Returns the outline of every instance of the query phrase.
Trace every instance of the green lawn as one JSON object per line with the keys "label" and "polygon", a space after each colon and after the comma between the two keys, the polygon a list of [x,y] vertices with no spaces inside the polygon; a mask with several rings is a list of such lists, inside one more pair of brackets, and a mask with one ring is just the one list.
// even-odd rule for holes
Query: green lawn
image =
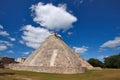
{"label": "green lawn", "polygon": [[87,71],[86,73],[78,74],[58,74],[42,73],[34,72],[22,71],[6,70],[0,70],[0,80],[120,80],[120,69],[105,69],[101,70],[97,70]]}

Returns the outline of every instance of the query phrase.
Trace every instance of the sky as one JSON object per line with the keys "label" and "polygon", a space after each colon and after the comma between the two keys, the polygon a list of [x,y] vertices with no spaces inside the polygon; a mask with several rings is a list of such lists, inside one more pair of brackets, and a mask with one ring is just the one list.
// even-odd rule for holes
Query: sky
{"label": "sky", "polygon": [[36,49],[40,46],[43,41],[53,32],[55,32],[63,38],[61,39],[87,61],[90,58],[95,58],[100,60],[103,61],[103,58],[106,57],[120,53],[120,5],[120,0],[11,0],[13,1],[7,0],[0,0],[0,56],[5,56],[14,58],[27,57]]}

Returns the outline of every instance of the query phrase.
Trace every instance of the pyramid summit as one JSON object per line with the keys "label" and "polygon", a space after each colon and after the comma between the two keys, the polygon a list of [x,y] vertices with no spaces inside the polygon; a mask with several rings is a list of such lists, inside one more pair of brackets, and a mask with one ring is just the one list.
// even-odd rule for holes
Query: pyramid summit
{"label": "pyramid summit", "polygon": [[57,73],[71,74],[76,73],[81,73],[85,72],[85,69],[92,69],[93,67],[88,63],[84,60],[74,51],[66,44],[62,41],[61,37],[56,34],[57,33],[52,33],[40,46],[40,47],[33,52],[22,64],[13,64],[15,65],[11,67],[11,69],[20,70],[35,71],[40,72]]}

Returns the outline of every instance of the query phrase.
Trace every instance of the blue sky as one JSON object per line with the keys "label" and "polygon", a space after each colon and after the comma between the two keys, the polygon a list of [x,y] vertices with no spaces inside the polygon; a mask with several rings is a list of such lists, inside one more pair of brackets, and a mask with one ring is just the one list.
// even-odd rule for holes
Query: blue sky
{"label": "blue sky", "polygon": [[102,60],[104,57],[120,53],[120,5],[120,0],[15,0],[9,1],[11,0],[1,0],[0,3],[0,56],[6,56],[15,58],[22,57],[28,57],[44,40],[51,32],[55,32],[61,35],[63,40],[73,49],[81,55],[84,59],[95,58]]}

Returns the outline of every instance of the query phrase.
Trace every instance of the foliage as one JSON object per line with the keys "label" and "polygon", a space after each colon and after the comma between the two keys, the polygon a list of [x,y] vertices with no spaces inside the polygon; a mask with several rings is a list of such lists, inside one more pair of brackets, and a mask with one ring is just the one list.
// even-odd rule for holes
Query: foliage
{"label": "foliage", "polygon": [[0,60],[0,68],[4,68],[4,64],[2,60]]}
{"label": "foliage", "polygon": [[115,55],[105,58],[104,62],[106,67],[109,68],[120,68],[120,54],[116,55]]}
{"label": "foliage", "polygon": [[120,68],[120,54],[116,55],[113,55],[106,58],[104,58],[104,62],[99,61],[98,59],[91,58],[87,61],[93,66],[96,67],[109,68]]}
{"label": "foliage", "polygon": [[88,61],[88,64],[89,62],[92,66],[97,67],[102,67],[103,69],[104,65],[101,61],[97,60],[99,59],[90,58]]}

